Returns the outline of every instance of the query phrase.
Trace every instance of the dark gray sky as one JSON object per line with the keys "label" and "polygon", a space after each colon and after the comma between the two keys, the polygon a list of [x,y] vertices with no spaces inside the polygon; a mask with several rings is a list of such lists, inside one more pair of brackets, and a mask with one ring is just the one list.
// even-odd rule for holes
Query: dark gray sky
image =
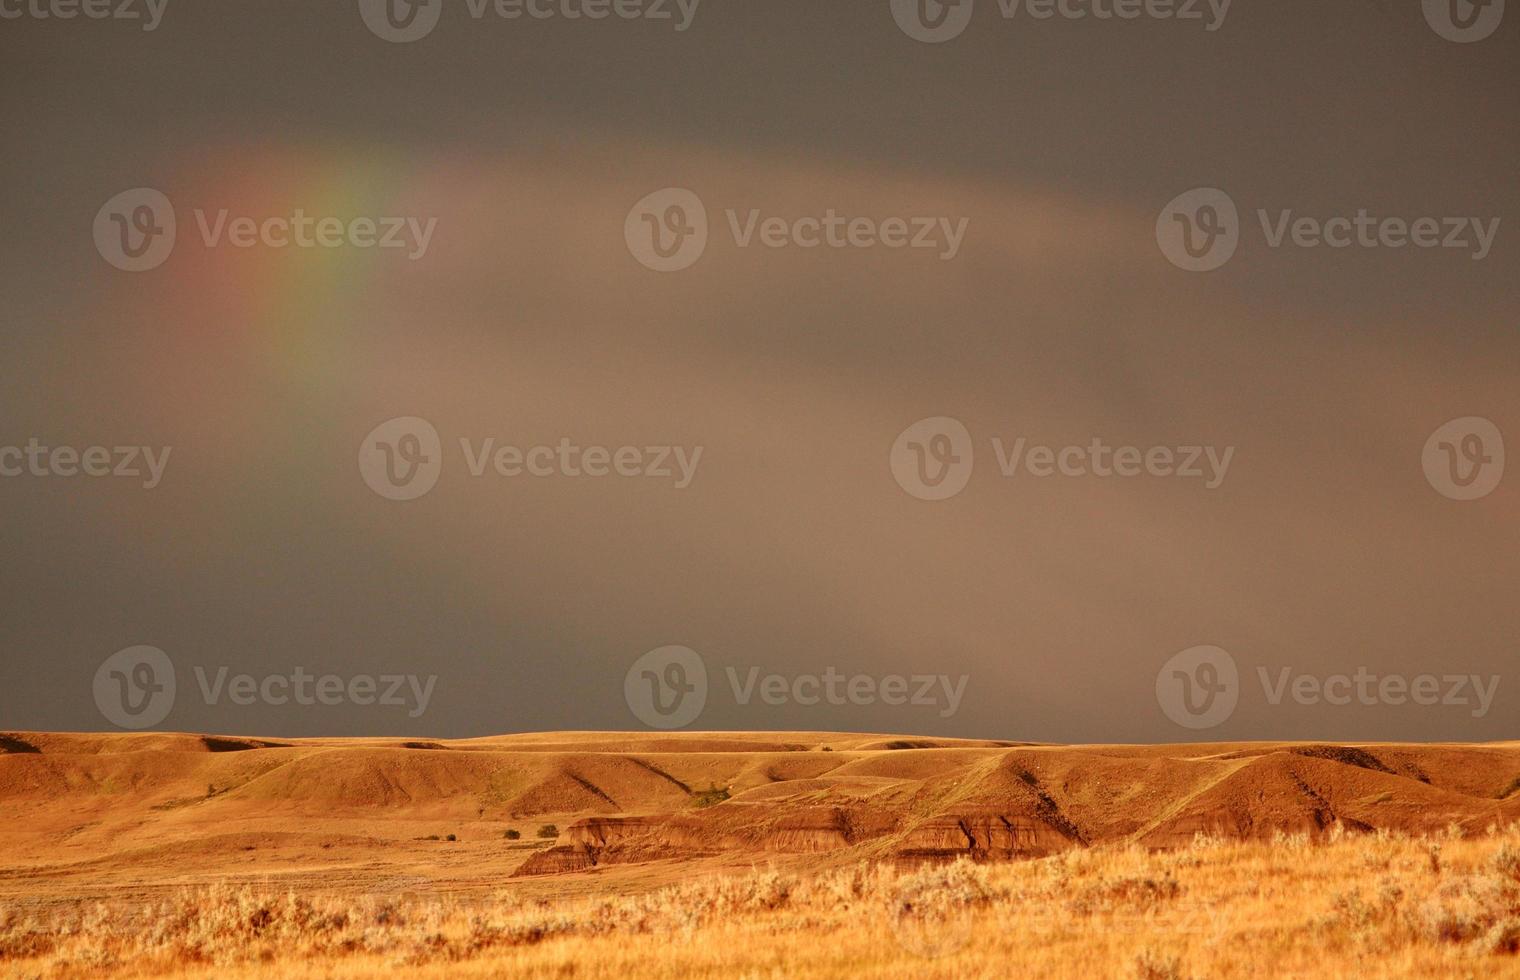
{"label": "dark gray sky", "polygon": [[[172,446],[160,486],[122,478],[0,476],[0,728],[107,729],[92,685],[105,657],[138,644],[166,651],[179,688],[162,728],[274,735],[478,735],[515,730],[638,728],[624,694],[625,671],[646,650],[679,643],[703,656],[712,688],[696,728],[871,730],[1050,741],[1189,739],[1157,703],[1157,673],[1175,653],[1204,643],[1227,649],[1240,667],[1239,707],[1206,738],[1514,738],[1518,472],[1480,500],[1449,500],[1426,478],[1421,451],[1448,420],[1482,416],[1520,446],[1519,11],[1474,44],[1443,39],[1415,3],[1234,1],[1220,29],[1178,20],[1006,19],[986,0],[954,41],[920,44],[897,26],[889,1],[701,3],[692,22],[476,19],[456,0],[422,41],[389,44],[367,29],[355,2],[169,3],[155,31],[117,20],[0,19],[0,216],[0,446]],[[695,480],[470,476],[458,441],[703,447]],[[1176,478],[1001,477],[991,439],[1011,444],[1235,447],[1223,484]],[[737,247],[727,210],[773,216],[943,217],[967,228],[954,260],[921,250]],[[428,251],[206,246],[195,214],[437,218]],[[437,675],[427,712],[359,705],[206,704],[194,667],[238,674]],[[1256,214],[1501,220],[1490,250],[1270,247]],[[725,668],[794,677],[832,666],[845,675],[968,675],[955,713],[915,704],[736,704]],[[1490,711],[1458,705],[1271,703],[1257,676],[1295,675],[1499,675]],[[636,201],[667,186],[698,194],[712,223],[708,250],[691,269],[656,274],[631,256],[622,229]],[[442,436],[443,474],[426,496],[398,503],[370,491],[356,463],[366,432],[403,415],[427,418]],[[900,431],[936,415],[965,423],[977,456],[967,489],[945,501],[916,500],[895,482],[889,454]],[[1238,251],[1215,272],[1183,272],[1157,248],[1157,215],[1180,193],[1220,187],[1240,209]],[[91,224],[112,196],[145,186],[172,200],[179,228],[173,255],[150,272],[120,272],[99,254]]]}

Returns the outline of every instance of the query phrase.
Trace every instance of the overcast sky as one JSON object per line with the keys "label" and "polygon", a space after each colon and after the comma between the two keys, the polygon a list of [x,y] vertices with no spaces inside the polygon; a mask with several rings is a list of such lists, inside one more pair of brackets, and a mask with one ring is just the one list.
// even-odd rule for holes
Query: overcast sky
{"label": "overcast sky", "polygon": [[[553,1],[549,17],[508,19],[449,0],[427,37],[393,44],[369,29],[355,2],[170,3],[155,22],[23,17],[0,20],[0,216],[0,471],[28,446],[146,450],[160,477],[70,475],[67,453],[0,479],[0,729],[112,730],[96,675],[116,650],[154,646],[173,663],[177,692],[157,728],[251,734],[473,736],[516,730],[643,728],[624,683],[638,657],[671,644],[697,652],[709,683],[693,729],[862,730],[1061,742],[1284,738],[1485,740],[1516,737],[1520,463],[1476,500],[1426,465],[1475,446],[1447,422],[1481,417],[1520,448],[1519,10],[1472,44],[1444,38],[1415,3],[1238,1],[1199,20],[1007,17],[983,0],[956,38],[925,44],[898,24],[890,1],[704,0],[689,20],[571,18],[581,0]],[[1194,188],[1219,188],[1236,208],[1234,257],[1207,273],[1181,269],[1158,242],[1170,202]],[[439,433],[437,485],[408,501],[373,491],[359,462],[382,422],[416,416]],[[1206,728],[1176,724],[1157,689],[1172,656],[1203,644],[1229,652],[1239,704]],[[667,187],[689,191],[707,211],[706,249],[687,269],[654,272],[636,247],[640,200]],[[137,187],[160,191],[176,216],[174,251],[155,269],[125,272],[108,262],[112,198]],[[946,445],[900,432],[940,416],[962,424],[975,458],[958,493],[926,501],[902,462]],[[536,456],[552,475],[471,473],[482,452],[634,446],[642,476],[573,476],[587,459]],[[1096,475],[1094,442],[1182,460],[1196,445],[1203,475]],[[1086,475],[1002,474],[998,454],[1023,441],[1082,466]],[[365,704],[364,676],[410,676],[429,691],[422,705]],[[279,702],[296,670],[343,680],[339,704]],[[342,226],[334,247],[293,245],[298,213]],[[1388,246],[1420,218],[1436,218],[1443,247]],[[836,705],[799,677],[867,677]],[[245,705],[214,686],[219,667],[263,686]],[[400,248],[365,247],[355,217],[393,228]],[[1437,704],[1417,704],[1401,690],[1425,673],[1439,678]],[[832,213],[860,233],[808,249]],[[894,218],[932,247],[888,248]],[[1364,668],[1374,704],[1332,679]],[[258,239],[239,247],[236,219],[254,218]],[[770,701],[745,683],[776,673]]]}

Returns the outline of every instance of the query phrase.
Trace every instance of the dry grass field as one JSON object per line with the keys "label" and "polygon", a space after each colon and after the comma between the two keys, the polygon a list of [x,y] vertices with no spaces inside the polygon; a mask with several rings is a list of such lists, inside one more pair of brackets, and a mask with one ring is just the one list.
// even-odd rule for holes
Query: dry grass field
{"label": "dry grass field", "polygon": [[1150,980],[1190,977],[1520,977],[1520,832],[1475,839],[1333,834],[1316,843],[1301,835],[1261,843],[1202,838],[1186,847],[1156,853],[1134,847],[1076,851],[1022,862],[975,864],[965,860],[915,869],[868,863],[814,874],[772,871],[704,877],[637,895],[532,900],[508,889],[485,895],[452,894],[420,880],[382,882],[379,892],[361,896],[237,886],[192,889],[141,903],[105,901],[58,907],[41,916],[8,911],[0,922],[0,961],[13,976],[367,977],[393,970],[421,977],[1133,977]]}
{"label": "dry grass field", "polygon": [[449,743],[18,734],[0,736],[0,977],[365,977],[392,972],[421,977],[1398,977],[1520,977],[1520,749],[1512,743],[1478,746],[1343,745],[1037,746],[833,734],[543,735]]}

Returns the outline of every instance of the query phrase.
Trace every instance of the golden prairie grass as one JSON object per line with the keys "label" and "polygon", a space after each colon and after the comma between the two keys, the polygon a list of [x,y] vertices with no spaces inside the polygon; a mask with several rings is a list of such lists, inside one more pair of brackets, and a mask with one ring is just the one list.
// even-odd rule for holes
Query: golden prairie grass
{"label": "golden prairie grass", "polygon": [[1191,847],[1165,852],[1105,847],[1007,864],[951,864],[913,868],[866,863],[806,875],[766,868],[739,875],[703,877],[642,894],[556,900],[529,899],[508,888],[489,895],[443,894],[415,881],[394,882],[364,896],[289,893],[235,886],[183,891],[144,903],[96,902],[31,908],[10,904],[0,911],[0,973],[21,977],[367,977],[392,971],[419,977],[930,977],[1130,977],[1146,980],[1217,977],[1520,977],[1520,830],[1477,836],[1330,835],[1248,843],[1200,838]]}

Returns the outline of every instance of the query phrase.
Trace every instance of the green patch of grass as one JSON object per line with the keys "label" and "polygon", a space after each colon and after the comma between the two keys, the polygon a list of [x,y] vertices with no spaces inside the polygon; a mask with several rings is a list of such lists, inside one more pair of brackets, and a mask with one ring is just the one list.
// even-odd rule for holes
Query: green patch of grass
{"label": "green patch of grass", "polygon": [[695,792],[693,796],[695,806],[699,808],[714,806],[731,798],[730,790],[726,787],[720,788],[711,783],[708,789]]}
{"label": "green patch of grass", "polygon": [[504,806],[512,801],[527,788],[527,778],[525,773],[515,768],[504,767],[491,773],[484,788],[476,794],[477,804],[486,808],[494,808]]}

